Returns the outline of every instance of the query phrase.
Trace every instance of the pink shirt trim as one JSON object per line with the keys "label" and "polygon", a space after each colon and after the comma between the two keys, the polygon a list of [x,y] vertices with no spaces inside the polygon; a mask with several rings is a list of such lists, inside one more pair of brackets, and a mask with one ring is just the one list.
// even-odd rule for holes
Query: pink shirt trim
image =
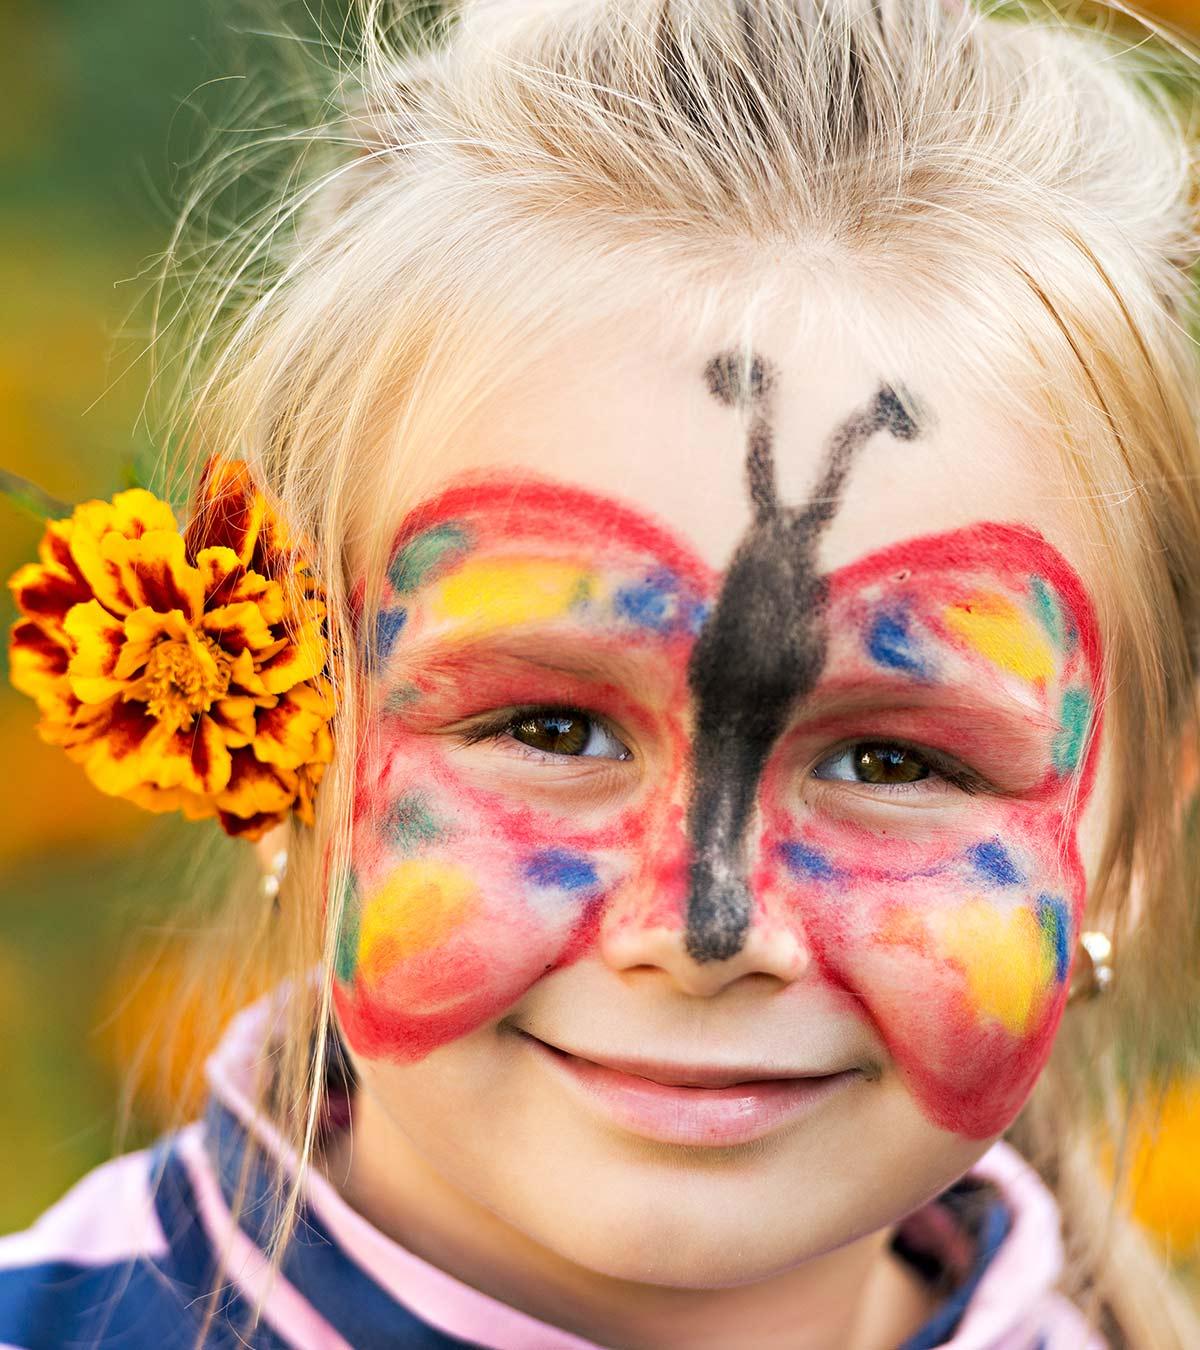
{"label": "pink shirt trim", "polygon": [[232,1221],[203,1144],[203,1124],[195,1124],[179,1133],[177,1147],[195,1194],[198,1213],[228,1279],[234,1283],[249,1305],[261,1312],[262,1320],[285,1340],[308,1350],[354,1350],[283,1276],[272,1272],[264,1252]]}
{"label": "pink shirt trim", "polygon": [[[0,1268],[30,1266],[50,1261],[86,1266],[102,1266],[138,1257],[154,1258],[166,1255],[168,1246],[159,1223],[148,1183],[149,1154],[143,1151],[118,1158],[91,1171],[27,1230],[0,1239]],[[96,1223],[96,1215],[105,1215],[105,1223]]]}
{"label": "pink shirt trim", "polygon": [[1075,1350],[1104,1350],[1104,1342],[1088,1326],[1081,1313],[1053,1288],[1063,1269],[1063,1251],[1059,1215],[1055,1201],[1032,1167],[1008,1144],[998,1141],[972,1169],[972,1174],[997,1184],[1009,1207],[1014,1226],[984,1274],[955,1335],[946,1344],[946,1350],[1025,1350],[1043,1337],[1047,1346]]}
{"label": "pink shirt trim", "polygon": [[[451,1336],[509,1350],[603,1350],[596,1344],[543,1322],[481,1292],[418,1257],[377,1230],[348,1205],[324,1176],[310,1169],[304,1183],[308,1200],[335,1241],[381,1288],[428,1323]],[[264,1042],[264,1031],[272,1009],[259,1003],[238,1015],[205,1070],[214,1093],[294,1176],[297,1160],[273,1126],[252,1105],[253,1064]]]}

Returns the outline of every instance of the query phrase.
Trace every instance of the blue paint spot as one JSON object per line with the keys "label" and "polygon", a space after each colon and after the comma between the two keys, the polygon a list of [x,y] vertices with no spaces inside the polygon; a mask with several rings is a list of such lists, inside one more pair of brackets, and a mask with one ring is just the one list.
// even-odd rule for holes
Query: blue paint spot
{"label": "blue paint spot", "polygon": [[699,635],[712,610],[713,606],[707,601],[697,599],[689,601],[684,618],[683,625],[688,635],[693,636]]}
{"label": "blue paint spot", "polygon": [[660,634],[668,634],[682,627],[689,630],[691,617],[689,611],[696,607],[684,596],[679,578],[668,569],[660,568],[649,573],[640,580],[621,587],[615,594],[613,603],[617,614],[626,621]]}
{"label": "blue paint spot", "polygon": [[904,671],[924,678],[928,673],[926,664],[917,648],[916,640],[910,630],[908,616],[902,609],[884,610],[876,615],[866,637],[866,645],[871,658],[878,664],[886,668]]}
{"label": "blue paint spot", "polygon": [[383,610],[378,614],[376,628],[375,654],[378,661],[382,662],[388,659],[407,621],[407,610],[402,608]]}
{"label": "blue paint spot", "polygon": [[563,849],[548,849],[539,853],[527,862],[524,870],[528,879],[538,886],[560,889],[575,892],[596,888],[600,882],[593,863],[585,857]]}
{"label": "blue paint spot", "polygon": [[1011,886],[1019,884],[1023,878],[1012,859],[998,839],[977,844],[967,850],[967,857],[980,875],[996,885]]}
{"label": "blue paint spot", "polygon": [[1070,962],[1070,940],[1071,920],[1065,903],[1062,899],[1043,894],[1038,897],[1037,914],[1043,937],[1054,957],[1056,982],[1061,983],[1066,979]]}
{"label": "blue paint spot", "polygon": [[780,846],[780,852],[789,871],[799,878],[827,881],[832,880],[837,876],[837,870],[833,865],[820,851],[797,841],[787,841]]}

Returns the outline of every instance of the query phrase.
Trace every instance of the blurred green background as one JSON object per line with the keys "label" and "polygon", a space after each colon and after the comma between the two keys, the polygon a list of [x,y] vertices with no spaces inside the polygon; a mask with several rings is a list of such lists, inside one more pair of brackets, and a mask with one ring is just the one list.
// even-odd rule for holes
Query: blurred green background
{"label": "blurred green background", "polygon": [[[150,372],[142,352],[149,330],[148,296],[158,258],[168,241],[194,157],[236,125],[248,94],[257,102],[286,87],[287,50],[300,51],[316,31],[340,32],[345,3],[236,3],[230,0],[10,0],[1,5],[0,86],[8,93],[0,134],[0,285],[6,302],[0,333],[0,467],[33,479],[65,503],[112,495],[132,462],[152,452],[152,431],[141,414]],[[181,918],[183,855],[194,832],[99,795],[65,757],[36,739],[34,706],[4,683],[0,689],[0,908],[0,1137],[5,1143],[0,1181],[0,1233],[23,1226],[115,1146],[139,1143],[164,1125],[169,1097],[182,1091],[182,1061],[198,1047],[184,1039],[165,1081],[143,1076],[124,1131],[121,1104],[137,1045],[161,1032],[188,937]],[[1200,1229],[1200,1086],[1183,1086],[1168,1101],[1164,1128],[1134,1150],[1140,1214],[1176,1251],[1197,1245]],[[0,568],[6,576],[34,554],[41,527],[0,501]],[[1169,0],[1158,12],[1175,21],[1200,20],[1200,0]],[[0,613],[6,628],[15,613],[5,590]]]}
{"label": "blurred green background", "polygon": [[[0,467],[32,479],[64,503],[112,495],[131,468],[153,455],[153,428],[142,415],[151,370],[145,356],[154,276],[172,231],[195,158],[232,138],[245,107],[280,94],[286,66],[319,30],[339,32],[345,5],[199,0],[14,0],[1,6],[0,85],[7,93],[0,131],[0,289],[5,301],[0,329]],[[121,1114],[122,1093],[137,1043],[161,1030],[185,945],[180,878],[197,832],[104,797],[88,785],[79,769],[34,736],[35,708],[4,681],[0,688],[0,862],[0,1136],[6,1143],[0,1177],[0,1233],[23,1226],[85,1171],[111,1154],[117,1140],[134,1145],[160,1128],[168,1113],[165,1097],[182,1082],[179,1058],[165,1083],[147,1073],[127,1125]],[[0,499],[0,569],[5,577],[34,555],[41,526]],[[0,607],[5,631],[16,613],[6,589]]]}

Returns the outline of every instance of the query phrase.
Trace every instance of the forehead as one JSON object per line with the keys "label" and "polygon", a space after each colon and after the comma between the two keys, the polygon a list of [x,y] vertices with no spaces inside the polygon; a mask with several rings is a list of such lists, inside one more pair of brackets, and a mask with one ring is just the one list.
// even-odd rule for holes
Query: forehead
{"label": "forehead", "polygon": [[[920,434],[910,442],[877,433],[856,458],[835,518],[822,536],[818,564],[829,571],[886,545],[988,519],[1031,524],[1072,558],[1053,446],[1033,444],[1015,417],[1006,418],[993,400],[974,396],[967,380],[934,355],[924,357],[909,344],[900,359],[874,357],[842,327],[817,332],[810,322],[802,332],[784,318],[757,324],[749,341],[733,325],[716,320],[691,328],[665,321],[583,331],[524,366],[515,366],[459,428],[432,481],[486,470],[551,477],[615,499],[660,521],[717,571],[725,567],[751,516],[745,477],[748,416],[713,396],[704,374],[719,353],[748,348],[765,362],[772,378],[762,410],[772,442],[780,500],[787,505],[803,505],[816,485],[832,434],[885,383],[904,390],[917,414]],[[616,526],[596,520],[597,543]]]}

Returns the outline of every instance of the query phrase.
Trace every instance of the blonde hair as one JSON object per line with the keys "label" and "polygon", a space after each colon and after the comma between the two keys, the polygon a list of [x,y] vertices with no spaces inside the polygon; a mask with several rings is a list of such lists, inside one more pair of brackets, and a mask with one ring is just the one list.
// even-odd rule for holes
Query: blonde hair
{"label": "blonde hair", "polygon": [[[201,457],[216,450],[245,455],[291,525],[311,538],[344,654],[336,762],[319,795],[317,829],[296,839],[281,921],[239,901],[220,930],[223,951],[239,922],[248,964],[270,953],[280,976],[322,971],[315,999],[295,998],[275,1083],[280,1121],[307,1166],[315,1148],[341,895],[322,887],[346,865],[355,760],[371,725],[369,691],[358,667],[345,544],[355,539],[370,578],[381,578],[393,524],[432,479],[455,430],[513,368],[654,284],[678,307],[733,302],[749,287],[760,300],[796,283],[849,293],[882,352],[898,338],[946,345],[980,392],[1039,434],[1064,482],[1099,592],[1108,649],[1111,814],[1087,922],[1116,934],[1120,990],[1107,1002],[1070,1011],[1049,1069],[1011,1134],[1058,1194],[1070,1258],[1061,1285],[1117,1342],[1152,1350],[1200,1344],[1200,1325],[1095,1171],[1097,1124],[1119,1122],[1195,1048],[1184,989],[1196,966],[1196,862],[1179,783],[1192,737],[1200,595],[1200,469],[1190,267],[1197,252],[1192,140],[1170,48],[1043,13],[991,17],[924,0],[475,0],[423,31],[382,0],[364,0],[360,42],[339,71],[336,116],[292,135],[300,181],[207,257],[182,312],[200,315],[183,349],[182,408],[175,433]],[[216,186],[205,179],[193,199],[201,208]],[[299,1180],[278,1233],[285,1241]]]}

